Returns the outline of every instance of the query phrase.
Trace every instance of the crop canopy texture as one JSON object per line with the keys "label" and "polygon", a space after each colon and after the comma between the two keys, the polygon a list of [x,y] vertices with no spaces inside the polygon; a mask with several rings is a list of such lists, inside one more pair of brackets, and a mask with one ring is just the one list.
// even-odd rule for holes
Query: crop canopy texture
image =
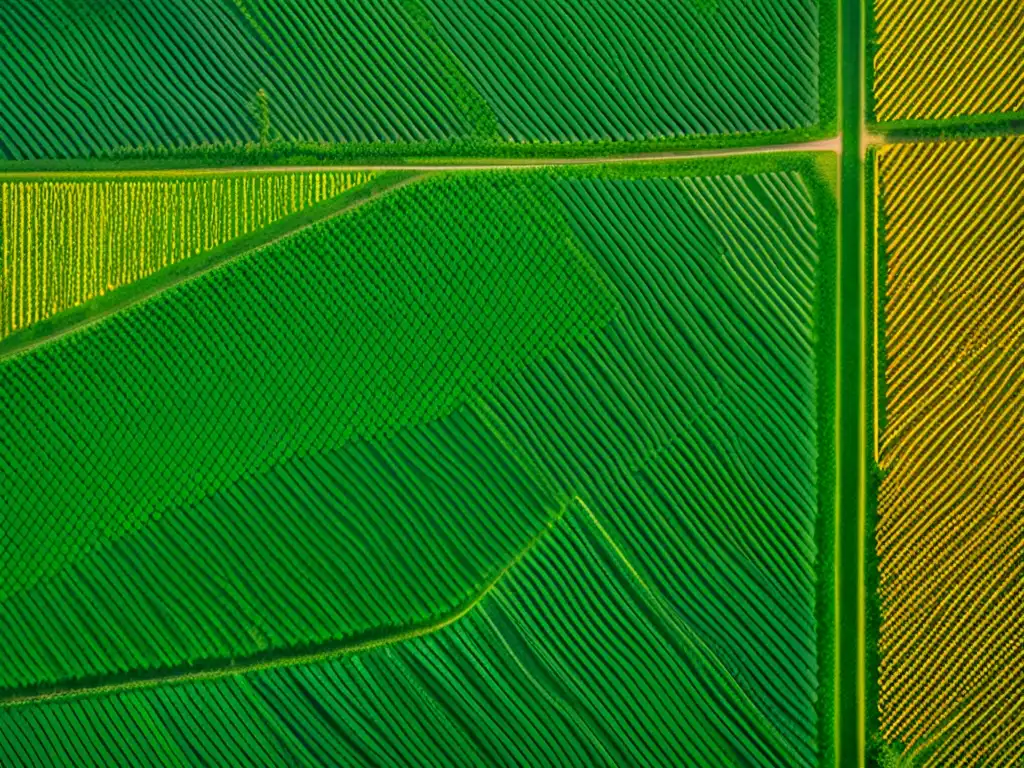
{"label": "crop canopy texture", "polygon": [[5,764],[216,761],[220,755],[266,764],[440,761],[454,749],[458,763],[561,763],[813,765],[818,757],[822,689],[819,683],[822,439],[820,304],[830,273],[821,184],[802,163],[709,177],[666,168],[438,174],[308,229],[74,334],[0,363],[0,445],[6,510],[0,622],[0,760]]}
{"label": "crop canopy texture", "polygon": [[441,153],[461,145],[485,154],[511,142],[561,143],[710,137],[730,142],[752,132],[804,131],[820,123],[819,67],[831,43],[827,24],[824,42],[819,27],[828,16],[816,0],[641,0],[627,5],[609,0],[475,0],[466,3],[447,0],[231,0],[46,2],[0,4],[0,58],[6,63],[0,83],[0,159],[76,158],[249,143],[263,147],[416,144]]}

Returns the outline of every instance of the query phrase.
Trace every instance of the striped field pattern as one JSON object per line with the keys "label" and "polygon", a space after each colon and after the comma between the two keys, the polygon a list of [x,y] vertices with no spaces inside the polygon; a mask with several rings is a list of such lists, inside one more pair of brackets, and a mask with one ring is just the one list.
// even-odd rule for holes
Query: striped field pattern
{"label": "striped field pattern", "polygon": [[881,602],[879,707],[884,738],[930,755],[927,765],[1019,765],[1024,756],[1024,292],[1024,137],[1005,137],[961,142],[890,145],[878,151],[886,274],[885,317],[886,329],[885,420],[879,461],[884,474],[879,494],[877,539]]}
{"label": "striped field pattern", "polygon": [[480,418],[462,409],[444,419],[401,431],[388,440],[348,442],[340,449],[294,460],[263,475],[228,487],[195,504],[165,512],[144,528],[106,542],[59,573],[0,603],[0,642],[8,662],[0,670],[0,689],[65,684],[70,680],[132,674],[179,672],[198,662],[273,655],[292,648],[364,640],[432,620],[454,608],[487,579],[557,512],[554,492],[534,480]]}
{"label": "striped field pattern", "polygon": [[496,419],[528,449],[557,485],[575,490],[607,525],[639,570],[734,677],[785,744],[787,765],[815,764],[817,666],[815,621],[817,503],[813,320],[817,271],[817,226],[811,195],[800,175],[779,173],[744,177],[567,181],[560,189],[578,235],[619,298],[623,312],[598,337],[543,360],[503,384],[486,400]]}
{"label": "striped field pattern", "polygon": [[238,764],[270,766],[317,765],[601,766],[624,765],[787,765],[785,747],[696,635],[666,607],[577,500],[551,530],[536,540],[494,585],[474,600],[464,619],[422,636],[378,643],[376,648],[305,664],[281,666],[176,685],[119,690],[66,702],[39,702],[0,710],[0,758],[5,766]]}
{"label": "striped field pattern", "polygon": [[1018,0],[874,0],[873,8],[877,49],[874,58],[873,92],[875,118],[878,122],[943,119],[1024,112],[1024,5]]}
{"label": "striped field pattern", "polygon": [[[612,301],[572,245],[572,233],[550,190],[533,190],[512,173],[481,177],[438,176],[291,236],[73,334],[0,363],[0,493],[5,501],[0,568],[0,602],[36,585],[40,602],[88,604],[93,611],[150,610],[146,572],[161,570],[150,536],[162,539],[177,525],[195,526],[184,538],[194,550],[174,555],[184,564],[224,548],[220,537],[260,519],[264,544],[280,529],[296,531],[296,560],[318,527],[300,522],[333,487],[329,477],[311,487],[306,473],[335,475],[357,458],[333,452],[355,439],[384,439],[401,427],[417,426],[449,415],[497,378],[608,320]],[[227,574],[228,609],[219,594],[178,583],[167,585],[196,599],[183,630],[195,637],[177,645],[175,662],[251,652],[242,624],[261,609],[249,596],[244,570]],[[144,643],[144,656],[113,631],[108,654],[51,659],[41,679],[58,680],[112,672],[123,657],[145,667],[168,664],[164,653]],[[97,583],[88,571],[112,566],[132,598],[88,591]],[[266,567],[283,589],[307,577],[269,554]],[[337,500],[327,506],[335,517],[345,508],[374,510],[364,494],[361,500]],[[290,499],[295,511],[271,505],[263,518],[252,512],[280,494]],[[29,627],[19,636],[26,650],[47,633],[44,627]],[[108,620],[93,615],[89,623],[108,627]],[[163,619],[178,625],[177,607]],[[531,507],[511,505],[529,517]]]}
{"label": "striped field pattern", "polygon": [[433,151],[446,152],[460,144],[487,155],[506,143],[721,137],[726,139],[748,133],[808,129],[820,123],[819,65],[833,41],[820,6],[835,0],[598,0],[346,0],[75,0],[0,3],[0,61],[5,62],[0,84],[0,159],[25,160],[235,148],[258,143],[266,151],[354,144],[376,153],[382,144],[428,144]]}
{"label": "striped field pattern", "polygon": [[192,0],[170,3],[159,0],[118,0],[68,3],[49,0],[38,3],[0,3],[0,58],[9,63],[0,82],[0,155],[15,159],[103,155],[125,147],[179,147],[261,140],[255,97],[262,88],[269,98],[270,138],[314,142],[439,140],[469,135],[470,126],[445,88],[450,79],[439,56],[395,0],[371,0],[341,3],[330,0],[290,0],[280,3],[222,0]]}
{"label": "striped field pattern", "polygon": [[819,394],[822,285],[834,269],[825,252],[824,195],[810,165],[781,161],[757,172],[680,175],[677,165],[435,174],[288,237],[73,334],[0,362],[0,490],[9,503],[0,532],[0,648],[0,764],[7,766],[233,763],[267,765],[615,765],[814,766],[827,748],[820,617],[827,552],[820,549],[823,457],[830,435]]}
{"label": "striped field pattern", "polygon": [[464,62],[473,83],[495,112],[502,137],[517,140],[541,139],[561,141],[642,139],[686,135],[714,135],[772,131],[812,125],[818,121],[819,3],[806,0],[639,0],[626,4],[613,0],[491,0],[467,3],[456,0],[424,0],[450,49]]}
{"label": "striped field pattern", "polygon": [[0,338],[183,260],[261,228],[274,221],[335,196],[372,178],[369,173],[274,173],[163,181],[113,181],[0,183]]}

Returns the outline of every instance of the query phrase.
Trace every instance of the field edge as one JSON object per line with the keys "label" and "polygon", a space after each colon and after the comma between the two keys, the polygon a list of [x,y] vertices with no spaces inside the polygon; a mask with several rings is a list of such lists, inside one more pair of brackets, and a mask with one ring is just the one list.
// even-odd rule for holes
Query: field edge
{"label": "field edge", "polygon": [[277,240],[378,198],[395,189],[428,175],[407,171],[385,171],[377,174],[371,179],[329,199],[282,218],[262,228],[198,255],[169,265],[149,275],[40,321],[0,339],[0,363],[40,345],[54,341],[68,333],[76,332],[124,309],[143,302],[176,285],[218,268],[246,254],[264,247]]}

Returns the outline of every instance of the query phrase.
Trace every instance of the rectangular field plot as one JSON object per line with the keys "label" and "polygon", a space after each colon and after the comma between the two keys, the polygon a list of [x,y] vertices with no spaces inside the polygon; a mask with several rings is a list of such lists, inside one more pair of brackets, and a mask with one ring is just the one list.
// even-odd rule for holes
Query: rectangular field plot
{"label": "rectangular field plot", "polygon": [[1024,11],[1019,0],[872,0],[873,67],[871,101],[876,122],[918,125],[933,121],[968,122],[1024,116],[1024,50],[1021,38],[1024,25]]}
{"label": "rectangular field plot", "polygon": [[309,173],[254,173],[199,176],[180,173],[168,180],[125,180],[0,182],[0,339],[184,260],[258,230],[275,221],[337,195],[370,179],[370,173],[313,172]]}
{"label": "rectangular field plot", "polygon": [[878,499],[876,541],[878,559],[880,612],[878,705],[882,738],[923,765],[1019,765],[1024,753],[1024,422],[1024,232],[1020,202],[1024,186],[1024,137],[1007,137],[959,142],[889,145],[878,150],[876,170],[881,195],[879,245],[885,271],[884,312],[884,415],[879,460],[882,476]]}
{"label": "rectangular field plot", "polygon": [[431,174],[84,328],[0,363],[0,451],[6,507],[0,532],[0,764],[6,766],[217,763],[225,759],[260,765],[815,765],[831,756],[831,522],[833,514],[835,193],[817,170],[833,156],[792,155],[655,165]]}
{"label": "rectangular field plot", "polygon": [[73,2],[0,3],[0,59],[6,63],[0,85],[0,161],[133,155],[162,156],[181,149],[200,154],[237,151],[243,143],[266,158],[302,144],[306,151],[370,155],[568,151],[565,143],[708,139],[721,143],[738,142],[751,132],[791,138],[834,122],[834,0],[644,0],[626,5],[608,0],[473,0],[464,3],[447,0],[217,0]]}

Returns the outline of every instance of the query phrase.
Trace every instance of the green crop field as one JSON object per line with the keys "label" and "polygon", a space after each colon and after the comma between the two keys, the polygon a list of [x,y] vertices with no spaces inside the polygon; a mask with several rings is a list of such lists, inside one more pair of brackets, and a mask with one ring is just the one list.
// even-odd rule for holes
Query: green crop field
{"label": "green crop field", "polygon": [[[273,763],[439,759],[449,739],[460,739],[467,762],[531,761],[555,747],[567,764],[729,760],[766,765],[813,765],[822,751],[825,682],[821,667],[825,517],[830,479],[829,326],[834,197],[811,156],[773,162],[711,163],[681,174],[676,167],[438,173],[247,255],[78,331],[0,362],[4,443],[6,516],[0,622],[3,762],[179,762],[196,748]],[[312,708],[308,697],[325,684],[335,691]],[[224,727],[223,743],[188,735]],[[367,731],[384,707],[392,713],[380,732]],[[700,729],[669,728],[697,716],[708,721]],[[144,743],[124,734],[147,721]],[[180,695],[199,707],[185,722]]]}
{"label": "green crop field", "polygon": [[696,3],[650,0],[626,6],[614,1],[556,3],[550,0],[463,2],[444,0],[243,0],[115,1],[64,0],[0,5],[0,60],[7,62],[0,83],[0,159],[33,160],[224,150],[244,144],[265,146],[269,158],[302,147],[359,154],[402,151],[480,153],[537,151],[536,142],[557,153],[566,142],[741,141],[746,133],[817,134],[835,118],[830,73],[834,65],[829,0],[703,0]]}
{"label": "green crop field", "polygon": [[[118,695],[15,708],[0,723],[0,737],[29,762],[85,765],[222,763],[228,760],[257,765],[335,764],[448,764],[455,753],[463,765],[793,764],[789,746],[754,707],[724,665],[714,660],[701,640],[636,573],[604,530],[575,500],[495,586],[485,593],[466,617],[431,634],[367,649],[360,655],[331,657],[300,665],[280,665],[221,679],[199,679],[174,686],[127,691]],[[698,721],[700,729],[680,727]],[[40,743],[40,732],[54,737]]]}
{"label": "green crop field", "polygon": [[446,766],[709,768],[1015,768],[1024,758],[1021,520],[1022,269],[1020,12],[1010,0],[121,0],[0,0],[0,768]]}

